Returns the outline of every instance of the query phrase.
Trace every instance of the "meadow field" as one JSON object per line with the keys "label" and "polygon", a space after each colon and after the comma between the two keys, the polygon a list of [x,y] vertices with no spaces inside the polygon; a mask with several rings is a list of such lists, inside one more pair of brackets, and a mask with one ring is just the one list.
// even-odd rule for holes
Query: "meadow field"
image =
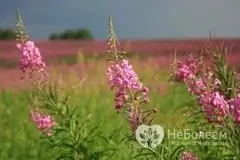
{"label": "meadow field", "polygon": [[[110,90],[106,78],[106,62],[105,58],[97,58],[94,56],[85,55],[84,53],[80,53],[73,56],[65,56],[65,61],[59,60],[48,64],[51,75],[56,79],[62,79],[64,88],[60,94],[64,94],[64,92],[73,86],[78,84],[75,88],[75,92],[71,98],[71,105],[78,107],[78,111],[81,115],[83,120],[89,116],[87,125],[92,125],[97,124],[97,130],[107,137],[115,130],[120,129],[106,145],[116,149],[115,154],[111,159],[116,160],[132,159],[133,151],[128,149],[127,144],[120,142],[126,133],[130,133],[129,126],[124,115],[116,113],[114,106],[114,95]],[[43,140],[39,139],[41,134],[30,120],[29,109],[28,92],[25,88],[24,82],[20,80],[21,72],[16,66],[12,68],[1,66],[1,85],[2,89],[0,93],[0,126],[1,130],[0,135],[0,159],[5,160],[48,160],[53,159],[55,153],[48,148]],[[149,95],[150,103],[146,105],[146,109],[156,107],[160,111],[156,114],[153,123],[161,125],[165,129],[171,129],[188,127],[185,123],[185,118],[181,109],[181,105],[187,104],[193,99],[189,95],[185,86],[168,82],[170,75],[170,65],[174,56],[144,56],[144,58],[135,55],[129,58],[131,63],[142,81],[150,90]],[[92,128],[86,125],[81,132],[85,136],[89,136]],[[98,142],[86,144],[86,148],[90,150],[96,146]],[[197,154],[205,154],[200,152]]]}
{"label": "meadow field", "polygon": [[[240,121],[238,116],[240,103],[236,97],[237,85],[235,74],[227,66],[234,67],[238,72],[239,68],[240,52],[239,40],[226,40],[226,44],[229,48],[233,42],[232,52],[227,57],[227,62],[210,49],[205,51],[210,53],[206,60],[198,59],[201,55],[193,48],[203,45],[204,40],[182,41],[125,41],[123,49],[128,52],[121,57],[122,52],[116,50],[116,40],[110,39],[110,43],[104,42],[36,42],[36,46],[29,40],[25,40],[23,35],[17,42],[0,42],[0,68],[1,72],[0,79],[0,160],[53,160],[57,159],[90,160],[129,160],[136,159],[143,160],[147,159],[154,160],[216,160],[220,159],[229,160],[238,160],[240,156],[240,150],[239,137],[240,133],[239,124],[232,123],[232,116],[236,116],[236,122]],[[136,140],[136,127],[145,123],[149,125],[157,124],[162,126],[166,135],[158,146],[152,147],[157,138],[144,136],[153,134],[152,130],[142,134],[142,139],[153,140],[144,142],[148,147],[142,147]],[[223,139],[196,139],[168,137],[176,131],[182,132],[186,130],[190,130],[196,133],[204,131],[210,133],[216,133],[220,131],[226,131],[230,136]],[[206,107],[224,108],[222,112],[234,102],[235,109],[230,110],[229,120],[227,115],[218,115],[220,111],[212,113],[208,110],[201,110],[201,106]],[[43,80],[33,74],[44,76],[38,71],[30,67],[41,67],[47,75],[47,80]],[[206,63],[210,59],[215,65],[215,69],[200,67],[200,62]],[[208,114],[216,114],[220,127],[212,124]],[[34,75],[29,79],[21,79],[25,68]],[[182,63],[177,63],[178,70],[172,66],[174,59],[174,52]],[[109,82],[116,83],[112,86],[121,88],[118,93],[114,93]],[[109,55],[115,57],[112,65],[107,59]],[[149,113],[153,114],[153,120],[145,121]],[[193,54],[196,58],[192,61],[188,61],[188,55]],[[124,104],[126,108],[121,112],[117,109]],[[222,40],[210,41],[215,45],[219,44]],[[211,85],[204,84],[207,77]],[[198,77],[197,70],[202,81],[196,81]],[[210,79],[212,75],[216,76],[214,82]],[[226,95],[227,101],[223,100],[222,94]],[[178,77],[183,83],[176,83]],[[40,52],[36,50],[38,43]],[[42,53],[44,62],[40,59]],[[47,116],[40,115],[45,112]],[[191,81],[196,86],[191,86]],[[122,105],[119,101],[125,101]],[[144,104],[144,108],[138,108]],[[207,118],[204,116],[207,111]],[[109,47],[113,51],[108,51]],[[205,78],[205,73],[209,75]],[[42,66],[46,63],[46,67]]]}
{"label": "meadow field", "polygon": [[[80,85],[76,88],[76,92],[72,98],[73,105],[78,105],[78,109],[84,117],[91,115],[90,122],[93,123],[100,122],[99,127],[100,131],[105,135],[109,135],[114,130],[123,127],[123,130],[113,139],[116,146],[118,146],[118,154],[116,159],[127,159],[130,153],[126,148],[126,146],[118,144],[118,142],[122,137],[124,132],[129,132],[128,126],[127,122],[121,114],[117,114],[114,107],[114,96],[110,91],[107,84],[105,74],[106,67],[104,60],[96,60],[92,59],[84,60],[83,58],[78,60],[78,63],[69,68],[64,65],[59,65],[59,67],[52,67],[51,71],[56,78],[60,72],[64,82],[64,86],[69,87],[80,82]],[[8,85],[9,89],[6,88],[1,91],[1,96],[0,100],[1,104],[1,118],[0,125],[2,129],[0,139],[0,159],[8,160],[13,159],[31,160],[36,159],[50,159],[53,153],[44,146],[38,138],[40,134],[39,132],[31,122],[29,116],[29,108],[26,91],[22,90],[16,90],[16,86],[12,81],[13,88]],[[158,64],[156,59],[150,58],[143,60],[136,58],[132,58],[131,61],[135,68],[141,79],[150,89],[150,96],[151,102],[148,107],[156,107],[160,110],[154,121],[156,124],[160,124],[165,127],[176,127],[182,123],[183,123],[181,115],[176,109],[180,103],[185,103],[189,101],[189,97],[186,90],[183,86],[176,86],[170,85],[167,81],[169,77],[168,68]],[[19,82],[21,74],[16,74],[13,79]],[[7,72],[4,77],[7,82]],[[88,132],[88,128],[86,128],[86,133]]]}

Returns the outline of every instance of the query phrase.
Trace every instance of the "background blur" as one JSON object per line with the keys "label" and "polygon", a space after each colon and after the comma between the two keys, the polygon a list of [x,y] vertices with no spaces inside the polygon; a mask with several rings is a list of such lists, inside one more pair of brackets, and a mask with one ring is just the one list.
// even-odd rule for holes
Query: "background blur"
{"label": "background blur", "polygon": [[[176,50],[178,54],[189,52],[195,47],[203,45],[211,35],[215,39],[214,43],[219,44],[223,42],[229,47],[232,47],[231,61],[234,66],[238,61],[238,54],[240,51],[240,41],[238,38],[240,35],[240,20],[238,20],[240,1],[236,0],[180,0],[170,0],[166,1],[162,0],[153,0],[149,1],[143,0],[134,0],[130,1],[126,0],[117,1],[107,0],[96,1],[84,0],[76,0],[60,1],[54,0],[48,1],[26,0],[17,1],[11,0],[0,0],[0,69],[5,73],[9,75],[8,78],[16,82],[16,75],[19,58],[19,54],[16,48],[14,26],[15,28],[16,10],[19,8],[22,12],[23,19],[30,37],[35,41],[41,52],[45,60],[49,64],[65,63],[69,65],[73,65],[77,63],[77,57],[80,53],[88,57],[104,57],[107,47],[106,41],[108,34],[108,16],[112,16],[118,39],[121,40],[122,47],[132,55],[136,55],[142,57],[156,57],[157,64],[162,65],[169,66],[172,55]],[[0,76],[0,81],[6,81],[4,76]]]}
{"label": "background blur", "polygon": [[0,27],[14,27],[16,14],[16,9],[19,8],[23,11],[24,20],[27,27],[32,38],[37,38],[46,39],[51,33],[73,28],[85,27],[91,30],[96,39],[106,39],[107,33],[108,16],[112,16],[115,22],[119,39],[135,39],[168,38],[179,38],[208,37],[210,29],[214,32],[215,36],[226,37],[236,37],[240,36],[240,22],[238,16],[240,13],[239,7],[240,5],[240,1],[236,0],[180,0],[153,0],[149,1],[145,0],[123,0],[119,1],[115,0],[103,0],[99,1],[87,0],[71,0],[65,1],[53,0],[49,1],[25,0],[18,1],[14,0],[0,0]]}

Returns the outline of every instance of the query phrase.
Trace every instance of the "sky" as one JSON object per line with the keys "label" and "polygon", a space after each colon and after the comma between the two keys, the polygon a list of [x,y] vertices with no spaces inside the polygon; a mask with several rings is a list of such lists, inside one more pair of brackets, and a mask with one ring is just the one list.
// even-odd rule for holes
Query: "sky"
{"label": "sky", "polygon": [[205,38],[209,37],[210,29],[214,36],[215,37],[240,37],[240,0],[0,0],[0,27],[15,27],[16,11],[18,8],[22,11],[23,19],[29,34],[34,39],[44,39],[48,38],[49,34],[67,29],[74,29],[82,27],[89,28],[96,40],[106,39],[108,32],[108,16],[112,16],[118,39],[143,39],[186,38]]}

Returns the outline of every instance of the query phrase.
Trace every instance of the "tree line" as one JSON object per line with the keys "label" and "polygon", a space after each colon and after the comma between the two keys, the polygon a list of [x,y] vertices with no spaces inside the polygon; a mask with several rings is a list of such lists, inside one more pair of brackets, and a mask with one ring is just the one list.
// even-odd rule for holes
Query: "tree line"
{"label": "tree line", "polygon": [[[48,39],[51,40],[93,40],[94,38],[90,30],[86,28],[79,28],[77,29],[68,29],[61,32],[56,32],[49,35]],[[12,40],[16,39],[15,35],[15,30],[10,28],[0,28],[0,40]]]}

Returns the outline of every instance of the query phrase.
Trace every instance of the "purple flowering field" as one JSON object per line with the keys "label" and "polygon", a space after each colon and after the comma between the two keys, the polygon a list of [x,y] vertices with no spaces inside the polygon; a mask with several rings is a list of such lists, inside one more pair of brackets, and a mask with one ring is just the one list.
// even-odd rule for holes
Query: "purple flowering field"
{"label": "purple flowering field", "polygon": [[[38,45],[27,35],[21,15],[18,11],[16,30],[17,39],[14,46],[19,53],[18,69],[1,69],[0,116],[0,160],[57,160],[61,159],[84,160],[166,160],[236,160],[240,159],[240,106],[239,75],[237,71],[237,54],[226,55],[230,51],[223,45],[212,45],[212,41],[208,41],[200,47],[191,49],[184,57],[173,53],[168,56],[147,56],[131,55],[122,49],[115,33],[111,16],[109,20],[109,32],[106,50],[104,55],[99,57],[86,55],[83,51],[79,51],[75,57],[63,58],[66,62],[47,61]],[[147,126],[147,130],[141,131],[138,138],[139,126]],[[164,129],[163,133],[152,126],[159,125]]]}

